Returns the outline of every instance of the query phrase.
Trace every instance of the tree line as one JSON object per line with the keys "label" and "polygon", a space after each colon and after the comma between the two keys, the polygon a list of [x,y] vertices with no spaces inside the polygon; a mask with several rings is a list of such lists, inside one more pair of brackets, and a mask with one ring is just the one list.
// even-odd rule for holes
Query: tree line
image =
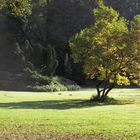
{"label": "tree line", "polygon": [[[94,15],[92,11],[98,7],[98,0],[64,0],[66,1],[60,0],[24,0],[20,1],[14,0],[2,0],[0,3],[0,8],[2,13],[9,18],[12,23],[14,23],[12,26],[16,33],[15,39],[16,41],[14,47],[17,53],[16,53],[20,58],[23,64],[23,67],[29,67],[30,69],[34,69],[42,73],[50,76],[57,75],[61,75],[72,79],[78,81],[76,82],[82,83],[82,79],[85,79],[86,75],[83,72],[83,63],[75,64],[71,56],[71,50],[69,46],[69,39],[77,33],[87,27],[91,28],[97,21],[97,18],[101,17],[98,15]],[[140,14],[140,0],[122,0],[124,1],[118,0],[104,0],[105,5],[111,6],[120,13],[119,17],[124,17],[128,20],[133,20],[135,15]],[[116,28],[122,27],[124,31],[125,30],[122,26],[124,26],[123,20],[118,21],[121,25],[121,26],[116,23]],[[128,24],[128,28],[130,28],[130,24]],[[134,21],[139,20],[135,18]],[[101,38],[104,39],[104,37]]]}

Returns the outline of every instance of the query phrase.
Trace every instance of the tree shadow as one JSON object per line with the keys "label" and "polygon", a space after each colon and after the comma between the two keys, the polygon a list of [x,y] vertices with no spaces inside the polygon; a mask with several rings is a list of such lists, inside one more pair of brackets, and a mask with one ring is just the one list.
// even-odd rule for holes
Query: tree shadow
{"label": "tree shadow", "polygon": [[116,100],[115,100],[112,102],[101,103],[97,102],[92,102],[88,100],[48,100],[46,101],[36,101],[20,102],[3,103],[0,103],[0,108],[13,109],[51,109],[58,110],[75,109],[79,109],[93,107],[99,106],[116,105],[124,105],[129,103],[125,102],[120,102]]}

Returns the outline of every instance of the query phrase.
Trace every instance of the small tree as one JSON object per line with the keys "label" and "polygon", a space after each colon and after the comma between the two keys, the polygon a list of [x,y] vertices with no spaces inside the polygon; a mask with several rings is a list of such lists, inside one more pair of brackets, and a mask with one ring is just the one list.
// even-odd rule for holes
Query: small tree
{"label": "small tree", "polygon": [[95,23],[90,27],[83,30],[70,39],[70,47],[72,51],[72,56],[76,64],[77,63],[82,63],[84,72],[90,79],[96,78],[99,82],[96,86],[98,95],[96,99],[100,101],[104,101],[108,94],[114,87],[116,85],[128,85],[132,82],[137,83],[135,84],[140,84],[139,74],[138,76],[140,65],[140,43],[139,39],[140,33],[140,18],[138,15],[132,23],[131,30],[129,30],[127,21],[123,18],[120,18],[118,13],[110,7],[106,7],[101,1],[98,8],[94,9]]}
{"label": "small tree", "polygon": [[56,53],[55,49],[51,46],[49,45],[47,49],[47,60],[46,71],[48,75],[52,77],[55,73],[56,70],[59,65],[59,61],[57,59]]}

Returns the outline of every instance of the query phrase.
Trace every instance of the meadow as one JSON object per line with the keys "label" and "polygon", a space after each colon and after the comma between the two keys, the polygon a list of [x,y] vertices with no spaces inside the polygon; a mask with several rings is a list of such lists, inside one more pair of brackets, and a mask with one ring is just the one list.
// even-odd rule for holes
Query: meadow
{"label": "meadow", "polygon": [[116,100],[106,103],[93,103],[89,101],[91,96],[96,93],[96,89],[85,89],[81,91],[69,92],[43,93],[37,92],[13,92],[1,91],[0,94],[0,140],[6,139],[13,140],[49,140],[112,140],[140,140],[140,89],[115,89],[110,93],[110,97],[114,98]]}

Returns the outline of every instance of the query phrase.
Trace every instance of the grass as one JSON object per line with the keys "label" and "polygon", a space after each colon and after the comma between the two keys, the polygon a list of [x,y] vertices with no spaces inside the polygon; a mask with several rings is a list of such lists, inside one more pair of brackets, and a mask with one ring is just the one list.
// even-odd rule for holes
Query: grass
{"label": "grass", "polygon": [[94,103],[89,102],[91,95],[96,93],[95,89],[90,90],[86,89],[86,90],[74,92],[49,93],[15,92],[9,92],[1,91],[0,94],[0,138],[6,139],[7,138],[29,139],[51,139],[52,137],[56,139],[66,139],[70,140],[85,139],[89,140],[92,139],[102,140],[103,139],[110,139],[135,140],[139,140],[140,138],[140,89],[115,89],[111,92],[110,96],[116,99],[116,102],[108,103],[104,104]]}

